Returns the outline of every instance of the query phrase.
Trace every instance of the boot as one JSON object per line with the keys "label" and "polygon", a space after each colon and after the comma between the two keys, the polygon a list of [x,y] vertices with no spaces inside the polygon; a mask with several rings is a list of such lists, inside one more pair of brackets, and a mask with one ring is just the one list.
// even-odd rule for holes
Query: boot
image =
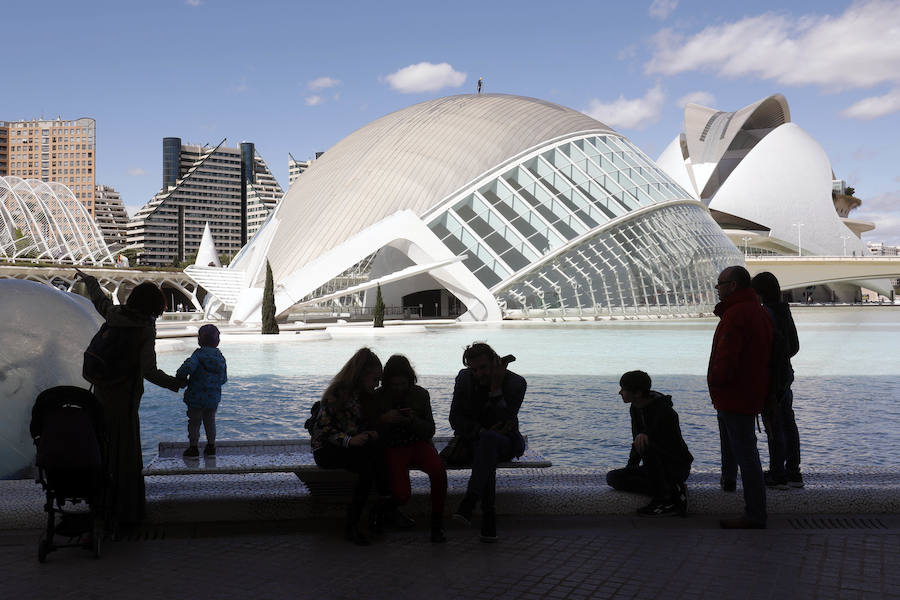
{"label": "boot", "polygon": [[443,521],[443,517],[441,513],[433,513],[431,520],[431,535],[430,539],[432,543],[443,543],[447,541],[444,530]]}
{"label": "boot", "polygon": [[496,522],[496,512],[492,509],[483,511],[483,515],[480,540],[486,543],[493,543],[498,541]]}
{"label": "boot", "polygon": [[473,512],[478,499],[477,495],[471,492],[467,492],[456,511],[453,515],[453,519],[461,522],[467,525],[471,524]]}

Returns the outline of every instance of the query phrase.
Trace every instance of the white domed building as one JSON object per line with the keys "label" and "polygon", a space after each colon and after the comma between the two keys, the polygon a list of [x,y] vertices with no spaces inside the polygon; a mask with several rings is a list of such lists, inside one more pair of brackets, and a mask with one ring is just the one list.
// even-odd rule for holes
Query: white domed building
{"label": "white domed building", "polygon": [[[836,207],[832,194],[834,175],[826,152],[808,133],[791,121],[790,109],[784,95],[774,94],[734,112],[725,112],[695,104],[685,106],[684,131],[674,139],[657,160],[657,164],[695,198],[709,208],[714,219],[737,246],[750,254],[868,256],[869,252],[859,234],[875,228],[873,224],[847,217],[847,208]],[[849,284],[829,284],[851,298],[859,285],[881,289],[879,282],[860,281]]]}
{"label": "white domed building", "polygon": [[741,254],[713,220],[707,208],[623,136],[581,112],[540,100],[516,96],[484,94],[452,96],[424,102],[389,114],[357,130],[328,150],[295,182],[268,220],[226,270],[193,265],[186,272],[216,297],[207,310],[230,314],[233,322],[259,321],[266,259],[272,266],[278,315],[297,307],[332,303],[373,305],[362,295],[380,285],[387,306],[418,307],[423,316],[451,316],[480,321],[533,316],[594,316],[606,314],[682,314],[709,311],[715,302],[714,282],[723,267],[744,262]]}

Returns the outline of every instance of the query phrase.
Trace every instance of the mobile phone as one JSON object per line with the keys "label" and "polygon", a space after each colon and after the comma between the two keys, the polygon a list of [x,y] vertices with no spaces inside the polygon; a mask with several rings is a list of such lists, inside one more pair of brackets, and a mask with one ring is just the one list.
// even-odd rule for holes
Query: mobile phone
{"label": "mobile phone", "polygon": [[500,359],[502,363],[504,366],[516,360],[515,356],[511,354],[509,354],[504,356]]}

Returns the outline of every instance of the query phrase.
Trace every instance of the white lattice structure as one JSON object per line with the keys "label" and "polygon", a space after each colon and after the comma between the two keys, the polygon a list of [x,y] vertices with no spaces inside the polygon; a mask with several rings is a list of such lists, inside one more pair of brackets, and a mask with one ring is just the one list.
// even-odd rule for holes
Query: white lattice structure
{"label": "white lattice structure", "polygon": [[114,260],[99,228],[89,212],[68,187],[60,183],[10,177],[0,177],[0,257],[8,259],[26,258],[64,263],[111,264]]}

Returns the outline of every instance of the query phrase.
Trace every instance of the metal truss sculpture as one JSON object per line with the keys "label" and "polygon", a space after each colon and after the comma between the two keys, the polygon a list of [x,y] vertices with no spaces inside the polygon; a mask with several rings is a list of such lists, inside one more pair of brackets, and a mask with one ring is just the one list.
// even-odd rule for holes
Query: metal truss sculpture
{"label": "metal truss sculpture", "polygon": [[114,257],[105,242],[102,233],[87,209],[66,186],[56,182],[44,182],[32,179],[27,180],[16,177],[0,177],[0,257],[11,260],[27,258],[60,263],[71,263],[97,265],[114,263]]}

